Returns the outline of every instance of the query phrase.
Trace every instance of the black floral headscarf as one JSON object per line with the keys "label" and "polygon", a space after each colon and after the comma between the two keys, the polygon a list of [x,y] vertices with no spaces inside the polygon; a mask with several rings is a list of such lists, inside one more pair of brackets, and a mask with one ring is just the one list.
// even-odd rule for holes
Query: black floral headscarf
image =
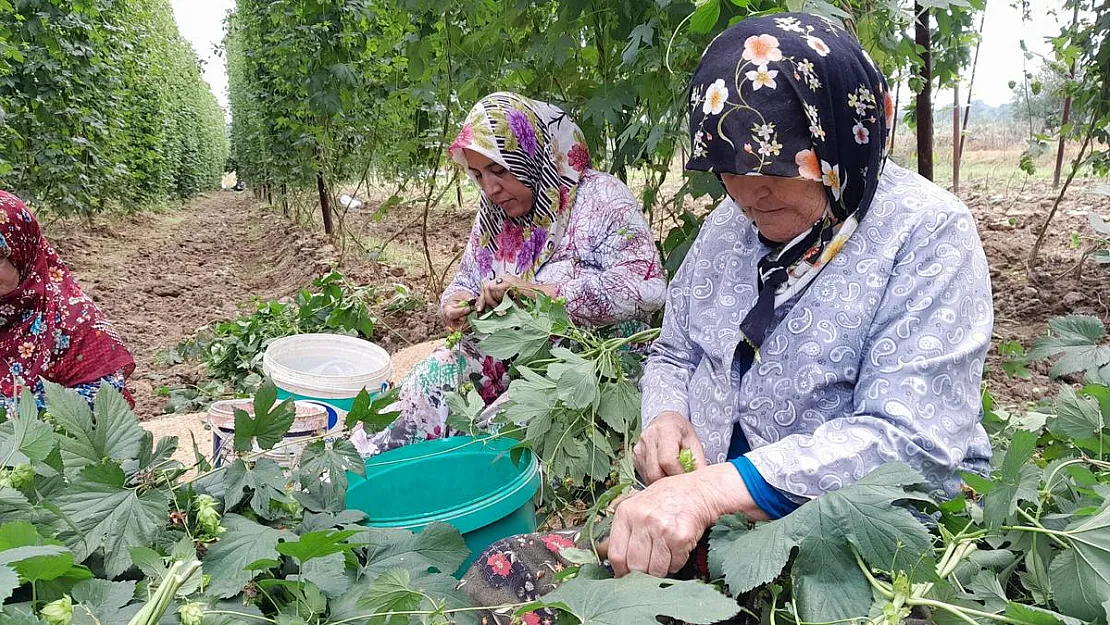
{"label": "black floral headscarf", "polygon": [[775,309],[805,287],[851,235],[872,200],[886,156],[888,132],[895,112],[884,77],[854,37],[827,19],[801,13],[785,13],[745,20],[724,31],[707,47],[692,79],[690,102],[690,129],[693,152],[685,168],[721,174],[761,175],[822,181],[829,202],[826,214],[809,230],[784,245],[763,240],[774,249],[759,261],[759,299],[740,326],[747,340],[758,349],[769,330]]}

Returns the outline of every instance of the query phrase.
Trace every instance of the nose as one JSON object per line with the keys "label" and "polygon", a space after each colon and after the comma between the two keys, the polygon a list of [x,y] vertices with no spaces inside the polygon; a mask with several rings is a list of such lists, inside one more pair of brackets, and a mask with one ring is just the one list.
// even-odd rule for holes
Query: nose
{"label": "nose", "polygon": [[492,199],[493,197],[501,192],[502,186],[498,180],[491,176],[484,176],[480,179],[479,184],[480,188],[487,197]]}

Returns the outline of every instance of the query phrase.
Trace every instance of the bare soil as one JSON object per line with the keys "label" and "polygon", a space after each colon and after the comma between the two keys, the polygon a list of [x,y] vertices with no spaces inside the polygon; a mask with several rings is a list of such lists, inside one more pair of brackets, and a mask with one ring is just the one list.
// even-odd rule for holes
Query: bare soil
{"label": "bare soil", "polygon": [[[373,200],[347,216],[346,227],[365,243],[365,249],[337,250],[316,224],[298,225],[246,193],[212,192],[172,212],[100,217],[94,222],[67,222],[48,225],[47,233],[86,290],[110,316],[136,357],[137,369],[131,383],[137,399],[140,418],[149,419],[161,414],[165,401],[157,392],[165,384],[197,383],[204,374],[195,364],[160,367],[156,357],[211,322],[234,317],[251,298],[286,299],[334,266],[362,284],[403,284],[418,294],[450,277],[473,220],[473,210],[447,208],[430,211],[427,233],[422,232],[419,208],[396,208],[379,220]],[[1085,186],[1072,189],[1060,208],[1039,259],[1027,273],[1026,258],[1055,195],[1047,183],[1033,182],[1019,188],[968,187],[961,195],[975,213],[991,266],[996,316],[995,341],[1017,340],[1027,346],[1044,331],[1050,317],[1071,313],[1092,314],[1110,323],[1110,266],[1079,262],[1084,250],[1071,247],[1071,232],[1089,234],[1088,210],[1110,218],[1110,198],[1088,193]],[[383,319],[376,341],[392,353],[411,345],[444,336],[432,296],[424,309]],[[1002,372],[994,349],[988,361],[987,381],[997,400],[1009,405],[1043,398],[1053,386],[1043,365],[1034,366],[1032,380],[1010,380]],[[429,275],[423,251],[426,238],[435,270]]]}

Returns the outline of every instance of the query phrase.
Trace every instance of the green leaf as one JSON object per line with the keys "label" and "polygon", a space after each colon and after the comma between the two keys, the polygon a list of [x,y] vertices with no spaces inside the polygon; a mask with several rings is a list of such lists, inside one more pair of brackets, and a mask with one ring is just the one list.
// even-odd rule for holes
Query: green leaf
{"label": "green leaf", "polygon": [[640,418],[641,394],[636,385],[623,378],[615,383],[604,383],[601,387],[598,415],[614,432],[623,433],[628,433],[638,427]]}
{"label": "green leaf", "polygon": [[276,395],[276,388],[271,381],[267,381],[256,396],[254,402],[254,417],[239,408],[234,411],[235,432],[234,437],[234,450],[241,453],[251,451],[256,444],[260,450],[269,450],[282,441],[295,420],[296,410],[294,400],[290,398],[272,408]]}
{"label": "green leaf", "polygon": [[137,546],[130,549],[133,564],[147,577],[156,580],[161,580],[165,575],[168,570],[163,557],[157,552],[147,547],[141,546]]}
{"label": "green leaf", "polygon": [[[33,582],[55,579],[70,572],[74,564],[73,554],[68,549],[61,549],[60,553],[29,558],[17,563],[14,567],[23,582]],[[41,537],[35,527],[30,522],[20,521],[0,526],[0,555],[16,547],[40,546],[44,545],[61,546],[60,542]]]}
{"label": "green leaf", "polygon": [[[409,612],[417,610],[425,599],[423,593],[411,588],[411,576],[409,571],[404,569],[388,569],[383,572],[372,581],[359,603],[360,607],[372,613]],[[374,619],[390,625],[400,625],[410,622],[407,615],[396,615],[383,619]]]}
{"label": "green leaf", "polygon": [[145,430],[139,424],[134,414],[119,392],[108,386],[102,388],[95,398],[95,419],[86,401],[70,389],[46,382],[46,406],[64,432],[61,439],[62,458],[68,474],[102,462],[106,457],[122,461],[137,459]]}
{"label": "green leaf", "polygon": [[1053,612],[1037,606],[1019,604],[1014,602],[1009,602],[1006,606],[1005,615],[1011,623],[1018,625],[1083,625],[1083,621]]}
{"label": "green leaf", "polygon": [[231,510],[240,504],[249,493],[251,509],[261,517],[271,518],[271,502],[288,503],[293,501],[284,489],[287,479],[281,467],[274,461],[268,458],[263,458],[255,463],[252,469],[242,460],[236,460],[225,471],[224,510]]}
{"label": "green leaf", "polygon": [[554,363],[549,366],[548,371],[553,378],[557,378],[557,396],[569,409],[582,409],[593,408],[600,399],[600,389],[595,367],[593,363],[588,363],[579,358],[577,362]]}
{"label": "green leaf", "polygon": [[315,558],[302,565],[300,571],[301,579],[314,584],[325,594],[329,597],[339,597],[348,591],[352,582],[351,578],[347,576],[345,569],[346,565],[346,560],[343,554],[335,553],[321,557]]}
{"label": "green leaf", "polygon": [[[118,623],[122,625],[130,619],[121,617],[124,609],[134,599],[136,585],[134,581],[115,582],[99,579],[91,579],[78,582],[72,590],[72,600],[82,608],[88,610],[91,615],[96,618],[95,622],[105,625],[112,623]],[[80,608],[75,606],[75,617]]]}
{"label": "green leaf", "polygon": [[1005,452],[999,471],[994,477],[994,488],[985,496],[984,509],[984,520],[992,529],[1003,525],[1015,511],[1020,501],[1036,501],[1038,497],[1038,487],[1040,483],[1040,470],[1036,465],[1028,463],[1035,449],[1037,434],[1025,430],[1016,430],[1009,448]]}
{"label": "green leaf", "polygon": [[360,533],[354,530],[323,530],[302,535],[298,540],[279,544],[277,550],[280,554],[292,557],[301,565],[315,558],[320,558],[334,554],[343,554],[351,551],[358,547],[360,543],[351,543],[347,540]]}
{"label": "green leaf", "polygon": [[400,415],[400,411],[395,409],[391,411],[385,410],[396,403],[399,391],[398,387],[386,393],[374,397],[372,401],[369,393],[364,389],[358,393],[353,403],[352,408],[346,415],[345,423],[348,429],[353,428],[356,424],[361,423],[368,434],[376,433],[384,430],[395,422],[396,418]]}
{"label": "green leaf", "polygon": [[1055,556],[1049,569],[1049,575],[1054,593],[1053,598],[1058,609],[1064,614],[1086,621],[1094,621],[1104,614],[1102,604],[1110,594],[1110,505],[1105,505],[1099,514],[1077,520],[1066,528],[1065,533],[1072,548],[1063,550]]}
{"label": "green leaf", "polygon": [[102,464],[86,466],[58,500],[57,505],[81,533],[71,545],[78,560],[82,561],[102,548],[107,575],[112,578],[119,576],[132,565],[129,547],[150,545],[166,521],[169,503],[165,493],[158,491],[142,491],[125,487],[125,477],[121,468],[108,460]]}
{"label": "green leaf", "polygon": [[348,439],[340,439],[331,443],[321,440],[309,444],[302,453],[300,460],[300,480],[318,481],[324,478],[344,496],[348,485],[347,471],[360,475],[365,475],[365,462],[359,452]]}
{"label": "green leaf", "polygon": [[1054,377],[1060,377],[1072,373],[1096,369],[1110,363],[1110,346],[1097,344],[1107,336],[1105,328],[1100,319],[1090,316],[1075,315],[1056,318],[1049,320],[1050,335],[1037,340],[1030,352],[1030,360],[1041,360],[1056,356],[1060,356],[1049,372]]}
{"label": "green leaf", "polygon": [[867,564],[886,570],[911,573],[913,578],[930,576],[930,565],[925,555],[931,552],[932,540],[927,530],[904,508],[895,505],[896,501],[923,498],[905,489],[924,481],[921,476],[904,464],[891,462],[877,468],[854,484],[811,500],[783,519],[761,524],[748,532],[737,519],[716,530],[710,542],[710,566],[715,575],[723,575],[733,595],[743,593],[768,582],[780,573],[793,549],[797,551],[791,572],[795,598],[803,620],[821,622],[864,617],[871,602],[871,588],[856,564],[855,550]]}
{"label": "green leaf", "polygon": [[[16,416],[0,425],[0,466],[12,466],[44,461],[53,449],[56,441],[53,427],[38,418],[36,413],[32,418],[18,413]],[[31,406],[35,405],[32,399]]]}
{"label": "green leaf", "polygon": [[720,0],[699,0],[698,6],[692,15],[690,22],[690,28],[695,33],[703,34],[711,31],[718,21],[720,14]]}
{"label": "green leaf", "polygon": [[1103,419],[1098,401],[1078,394],[1072,387],[1065,385],[1061,389],[1059,394],[1055,401],[1056,415],[1048,420],[1047,424],[1050,431],[1059,436],[1065,436],[1075,440],[1080,440],[1094,437],[1103,428]]}
{"label": "green leaf", "polygon": [[658,625],[657,616],[664,616],[688,623],[707,624],[728,620],[739,612],[738,604],[711,586],[698,581],[679,581],[656,578],[640,573],[633,573],[619,579],[594,580],[572,579],[542,598],[542,605],[568,612],[577,618],[582,625]]}
{"label": "green leaf", "polygon": [[280,558],[277,546],[286,533],[259,524],[235,514],[226,514],[222,521],[227,530],[220,540],[211,546],[204,560],[204,572],[211,577],[211,583],[207,590],[208,594],[218,598],[228,598],[240,593],[245,585],[258,575],[258,571],[250,571],[246,568],[256,561],[268,559],[272,560]]}
{"label": "green leaf", "polygon": [[400,529],[366,528],[361,540],[369,544],[367,562],[363,574],[374,575],[392,568],[404,568],[415,575],[434,570],[447,574],[453,574],[468,557],[469,552],[458,530],[447,524],[433,523],[417,534]]}

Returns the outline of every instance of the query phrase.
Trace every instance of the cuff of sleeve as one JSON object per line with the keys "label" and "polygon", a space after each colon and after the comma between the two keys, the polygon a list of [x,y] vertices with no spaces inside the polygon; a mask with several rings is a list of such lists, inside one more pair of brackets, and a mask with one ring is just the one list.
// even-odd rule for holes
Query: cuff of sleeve
{"label": "cuff of sleeve", "polygon": [[797,509],[800,505],[785,496],[766,481],[753,464],[745,455],[729,461],[736,467],[755,503],[772,519],[780,519]]}

